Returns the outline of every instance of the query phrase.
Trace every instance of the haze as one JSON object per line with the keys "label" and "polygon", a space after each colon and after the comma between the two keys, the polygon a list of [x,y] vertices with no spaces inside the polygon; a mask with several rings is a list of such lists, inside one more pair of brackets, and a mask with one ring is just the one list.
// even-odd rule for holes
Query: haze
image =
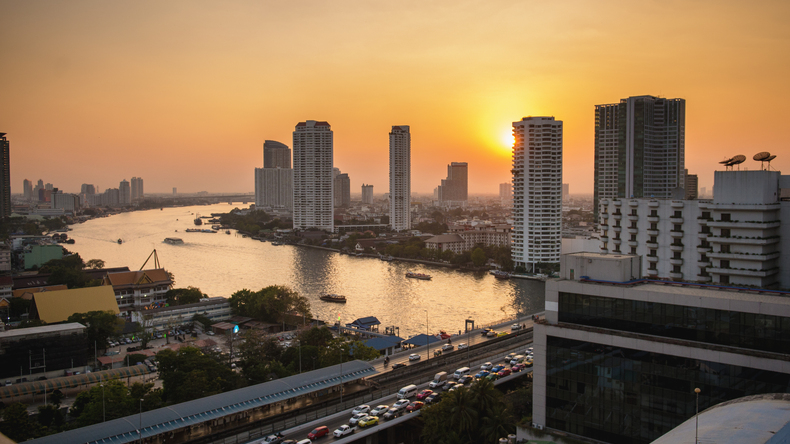
{"label": "haze", "polygon": [[133,176],[144,177],[146,192],[253,191],[253,168],[262,166],[262,142],[269,138],[290,145],[294,124],[309,119],[329,121],[335,134],[335,166],[350,174],[354,193],[362,183],[374,184],[376,195],[388,191],[388,133],[392,125],[410,125],[412,136],[412,190],[430,193],[446,174],[446,165],[453,161],[469,162],[469,192],[497,194],[499,183],[510,181],[510,123],[529,115],[550,115],[564,121],[564,180],[573,192],[592,193],[594,105],[645,94],[687,99],[686,166],[700,177],[700,186],[710,189],[717,161],[739,153],[751,159],[742,168],[759,168],[750,156],[761,150],[779,155],[772,167],[781,170],[790,159],[787,147],[790,64],[790,1],[687,1],[623,2],[473,1],[433,2],[333,1],[329,2],[197,1],[3,1],[0,5],[0,53],[3,57],[0,72],[0,128],[11,142],[12,192],[21,193],[22,179],[43,180],[69,192],[79,192],[80,183],[95,183],[103,190]]}

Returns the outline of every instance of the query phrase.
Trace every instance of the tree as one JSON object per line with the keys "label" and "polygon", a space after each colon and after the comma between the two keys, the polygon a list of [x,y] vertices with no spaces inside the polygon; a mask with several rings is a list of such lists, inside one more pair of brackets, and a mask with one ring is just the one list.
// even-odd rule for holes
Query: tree
{"label": "tree", "polygon": [[58,285],[65,284],[69,289],[93,286],[97,286],[101,284],[101,280],[91,280],[88,275],[84,272],[85,264],[79,254],[75,253],[64,257],[61,259],[54,259],[49,261],[42,266],[39,271],[41,273],[46,273],[50,274],[47,280],[48,285]]}
{"label": "tree", "polygon": [[0,425],[0,431],[15,442],[21,442],[38,436],[39,426],[31,420],[27,411],[27,407],[21,403],[14,403],[2,410],[3,421]]}
{"label": "tree", "polygon": [[86,268],[93,269],[100,269],[104,268],[105,264],[104,260],[98,259],[89,259],[85,264]]}
{"label": "tree", "polygon": [[170,403],[177,403],[212,395],[239,388],[244,385],[242,379],[225,363],[221,363],[193,346],[181,347],[177,352],[168,349],[159,352],[156,356],[160,377],[163,383],[162,401]]}
{"label": "tree", "polygon": [[192,321],[193,323],[196,322],[201,324],[203,330],[205,331],[209,330],[210,327],[214,322],[206,316],[202,314],[198,313],[193,316]]}
{"label": "tree", "polygon": [[478,247],[471,253],[471,259],[476,267],[480,267],[484,265],[486,261],[486,255],[483,249]]}
{"label": "tree", "polygon": [[161,389],[154,389],[154,383],[143,384],[137,381],[129,387],[120,379],[113,379],[102,383],[102,385],[95,385],[88,390],[81,392],[77,397],[69,412],[70,416],[76,419],[76,424],[82,427],[102,422],[105,418],[109,420],[125,417],[139,412],[140,406],[139,400],[143,399],[142,406],[144,411],[161,407]]}
{"label": "tree", "polygon": [[317,325],[309,329],[304,331],[300,334],[299,339],[303,345],[309,345],[319,347],[324,347],[333,340],[333,336],[330,330],[325,326],[318,327]]}
{"label": "tree", "polygon": [[91,346],[95,342],[101,349],[106,349],[108,343],[108,339],[121,333],[124,321],[120,318],[110,311],[93,311],[85,313],[75,313],[68,317],[67,322],[76,322],[87,326],[86,333],[86,339]]}
{"label": "tree", "polygon": [[169,289],[165,295],[167,299],[167,304],[172,305],[182,305],[200,302],[201,299],[209,297],[206,294],[202,293],[200,289],[195,287],[190,286],[186,288],[174,289]]}
{"label": "tree", "polygon": [[286,286],[270,286],[255,292],[245,289],[235,292],[231,297],[229,302],[233,313],[242,316],[251,317],[264,322],[281,323],[285,313],[296,312],[307,317],[311,317],[309,300]]}

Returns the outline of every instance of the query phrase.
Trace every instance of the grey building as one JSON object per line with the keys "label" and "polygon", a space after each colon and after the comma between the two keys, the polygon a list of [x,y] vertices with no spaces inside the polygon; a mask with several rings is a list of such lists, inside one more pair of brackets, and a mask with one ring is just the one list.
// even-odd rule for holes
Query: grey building
{"label": "grey building", "polygon": [[350,179],[347,173],[342,173],[335,176],[334,180],[334,207],[348,207],[351,201],[350,196]]}
{"label": "grey building", "polygon": [[468,164],[465,162],[452,162],[447,168],[447,178],[442,180],[441,184],[438,188],[438,200],[443,203],[456,204],[464,205],[468,199]]}
{"label": "grey building", "polygon": [[6,133],[0,133],[0,217],[10,217],[11,213],[11,197],[10,174],[10,143],[6,137]]}
{"label": "grey building", "polygon": [[265,140],[263,147],[264,162],[263,165],[264,168],[280,168],[291,169],[291,150],[287,145],[273,140]]}
{"label": "grey building", "polygon": [[329,122],[309,120],[297,124],[293,133],[293,144],[294,196],[293,225],[295,229],[315,228],[331,232],[334,231],[333,188],[333,134]]}
{"label": "grey building", "polygon": [[411,184],[410,179],[411,142],[410,127],[406,125],[393,126],[389,136],[389,189],[390,225],[394,231],[410,230],[411,226],[410,199]]}
{"label": "grey building", "polygon": [[255,197],[256,207],[260,208],[267,207],[277,209],[284,209],[290,211],[293,209],[293,169],[289,168],[255,168]]}
{"label": "grey building", "polygon": [[125,180],[121,181],[118,189],[119,191],[119,205],[127,205],[131,203],[131,189],[129,181]]}

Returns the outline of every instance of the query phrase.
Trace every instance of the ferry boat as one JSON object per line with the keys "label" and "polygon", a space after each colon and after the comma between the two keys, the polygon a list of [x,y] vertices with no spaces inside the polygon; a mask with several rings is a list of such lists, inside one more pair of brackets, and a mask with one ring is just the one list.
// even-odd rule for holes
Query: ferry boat
{"label": "ferry boat", "polygon": [[332,294],[323,294],[319,296],[319,299],[328,302],[345,303],[347,302],[346,297],[342,295]]}
{"label": "ferry boat", "polygon": [[194,220],[194,224],[198,226],[202,225],[203,223],[203,222],[199,215],[196,215],[196,218]]}
{"label": "ferry boat", "polygon": [[180,238],[171,238],[169,237],[164,239],[164,242],[172,245],[183,244],[184,244],[183,240]]}
{"label": "ferry boat", "polygon": [[123,242],[123,240],[119,238],[117,241],[118,244],[122,244]]}
{"label": "ferry boat", "polygon": [[499,270],[497,270],[490,273],[493,274],[496,279],[505,280],[509,279],[510,278],[510,274],[506,272]]}
{"label": "ferry boat", "polygon": [[408,278],[411,278],[423,280],[430,280],[433,278],[429,275],[421,273],[407,272],[405,276]]}
{"label": "ferry boat", "polygon": [[231,234],[230,230],[227,230],[226,229],[225,234],[230,235]]}

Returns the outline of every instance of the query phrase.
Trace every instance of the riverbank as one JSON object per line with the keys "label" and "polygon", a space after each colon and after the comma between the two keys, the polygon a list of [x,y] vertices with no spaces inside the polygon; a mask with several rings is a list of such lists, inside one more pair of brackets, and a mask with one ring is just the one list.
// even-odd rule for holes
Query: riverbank
{"label": "riverbank", "polygon": [[[419,263],[419,264],[435,266],[446,268],[457,269],[464,271],[472,271],[470,270],[462,270],[460,266],[452,264],[416,259],[393,257],[392,262],[402,262]],[[326,247],[301,244],[287,244],[299,247],[316,249],[329,251],[338,253],[339,254],[344,254],[339,250]],[[380,260],[380,256],[376,254],[364,253],[360,254],[348,254],[346,255],[357,257],[366,257]]]}

